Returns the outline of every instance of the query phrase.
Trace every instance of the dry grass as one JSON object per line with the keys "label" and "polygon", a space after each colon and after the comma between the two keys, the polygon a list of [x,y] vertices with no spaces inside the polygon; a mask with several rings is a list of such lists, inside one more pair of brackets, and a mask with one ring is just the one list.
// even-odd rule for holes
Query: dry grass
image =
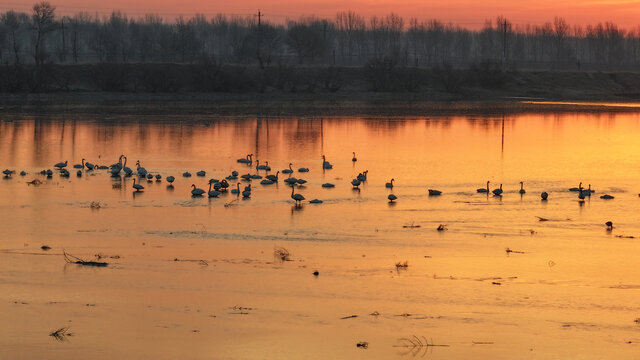
{"label": "dry grass", "polygon": [[274,250],[274,257],[275,257],[284,262],[285,261],[289,261],[290,253],[286,248],[282,247],[276,247]]}

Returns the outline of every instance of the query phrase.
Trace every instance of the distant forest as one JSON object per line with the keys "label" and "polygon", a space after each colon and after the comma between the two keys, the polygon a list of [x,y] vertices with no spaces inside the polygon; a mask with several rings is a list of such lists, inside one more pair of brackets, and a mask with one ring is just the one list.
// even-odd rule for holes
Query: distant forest
{"label": "distant forest", "polygon": [[[66,90],[82,81],[95,80],[95,87],[102,90],[138,90],[138,84],[120,84],[117,76],[130,77],[131,69],[150,64],[145,76],[160,84],[145,84],[162,92],[186,87],[180,83],[180,72],[187,71],[197,82],[220,75],[223,66],[239,75],[249,69],[276,69],[275,80],[255,80],[255,74],[249,76],[252,83],[247,85],[212,84],[188,85],[192,91],[255,91],[256,85],[261,91],[277,82],[290,81],[292,68],[316,67],[325,69],[363,69],[373,91],[397,87],[389,77],[404,77],[401,82],[411,81],[412,73],[394,74],[395,69],[445,69],[436,75],[448,90],[457,91],[461,83],[453,72],[463,69],[471,71],[481,69],[488,78],[497,73],[525,70],[608,71],[640,71],[640,28],[624,29],[611,22],[585,26],[569,24],[560,16],[542,25],[514,25],[505,17],[487,20],[481,30],[472,30],[437,20],[404,19],[396,14],[366,18],[353,11],[338,12],[333,20],[307,16],[275,24],[263,16],[227,16],[223,14],[208,18],[201,14],[186,18],[181,16],[171,20],[151,14],[133,19],[118,10],[105,17],[84,12],[69,16],[58,16],[55,6],[46,1],[35,4],[30,13],[7,11],[0,14],[0,92]],[[323,81],[325,88],[335,92],[341,85],[335,84],[336,72],[329,70]],[[166,85],[162,83],[166,67],[175,73]],[[81,76],[74,73],[92,66],[96,68]],[[60,68],[78,67],[65,73]],[[418,88],[420,84],[399,87]]]}
{"label": "distant forest", "polygon": [[132,19],[118,10],[105,17],[83,12],[70,16],[57,16],[53,4],[42,2],[33,6],[31,14],[9,11],[0,14],[0,63],[94,63],[98,62],[121,63],[194,63],[206,58],[223,63],[268,65],[277,62],[355,66],[365,65],[372,58],[388,57],[406,66],[434,66],[446,63],[463,68],[475,62],[488,60],[525,69],[636,69],[640,64],[640,29],[623,29],[610,22],[584,26],[570,24],[558,17],[543,25],[514,25],[504,17],[486,21],[482,30],[474,31],[436,20],[405,19],[395,14],[366,18],[353,11],[340,12],[332,19],[305,17],[276,24],[265,18],[218,15],[211,18],[199,15],[190,18],[178,17],[172,21],[152,14]]}

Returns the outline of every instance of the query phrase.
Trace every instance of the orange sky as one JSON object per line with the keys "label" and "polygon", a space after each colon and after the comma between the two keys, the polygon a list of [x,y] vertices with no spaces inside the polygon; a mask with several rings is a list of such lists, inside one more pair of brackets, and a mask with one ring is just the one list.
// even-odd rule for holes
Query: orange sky
{"label": "orange sky", "polygon": [[[408,19],[413,16],[424,19],[435,18],[473,28],[481,27],[485,18],[493,18],[502,14],[517,24],[538,24],[548,21],[552,21],[554,16],[564,16],[570,24],[584,24],[605,21],[612,21],[626,28],[634,27],[640,24],[640,0],[513,0],[509,1],[501,0],[366,0],[209,0],[132,0],[49,0],[58,7],[59,12],[72,13],[82,10],[93,12],[107,13],[114,9],[120,9],[132,16],[138,16],[148,12],[156,13],[171,18],[178,14],[191,15],[197,12],[212,15],[217,13],[240,14],[252,14],[259,8],[266,14],[266,19],[275,22],[281,22],[287,18],[296,18],[302,15],[316,14],[322,17],[333,17],[337,11],[350,9],[365,15],[384,14],[393,11]],[[19,10],[28,10],[35,0],[8,0],[0,3],[0,10],[14,9]]]}

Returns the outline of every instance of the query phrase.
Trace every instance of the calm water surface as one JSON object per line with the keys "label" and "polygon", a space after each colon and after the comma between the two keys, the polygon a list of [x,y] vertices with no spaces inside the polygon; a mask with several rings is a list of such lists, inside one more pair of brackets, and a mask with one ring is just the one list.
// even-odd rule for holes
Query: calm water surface
{"label": "calm water surface", "polygon": [[[82,353],[97,351],[98,356],[144,355],[160,338],[177,338],[190,349],[187,358],[295,358],[306,357],[381,358],[413,356],[393,347],[399,337],[417,334],[451,345],[428,354],[435,358],[491,357],[496,358],[554,358],[578,355],[584,358],[598,358],[610,354],[632,359],[640,339],[635,319],[640,316],[639,271],[640,201],[640,114],[574,113],[404,118],[263,118],[103,117],[78,118],[17,116],[0,123],[0,167],[29,173],[0,180],[0,248],[4,250],[0,287],[5,289],[2,323],[28,320],[26,325],[0,331],[6,358],[15,358],[25,347],[36,344],[26,357],[79,358]],[[134,298],[141,305],[175,308],[183,306],[229,305],[249,297],[272,312],[244,327],[232,318],[223,326],[201,324],[197,319],[184,320],[215,333],[215,349],[185,335],[159,335],[152,332],[182,321],[173,311],[142,315],[141,325],[128,319],[138,310],[122,305]],[[292,174],[309,182],[295,190],[308,200],[296,209],[281,172],[278,184],[264,185],[253,179],[250,200],[224,193],[220,198],[191,198],[191,184],[207,190],[208,178],[223,178],[232,172],[268,174],[235,161],[249,153],[262,163],[268,161],[273,174],[293,163],[293,168],[308,167],[311,172]],[[56,343],[45,333],[84,309],[64,310],[65,316],[37,331],[39,314],[49,312],[44,304],[61,299],[76,304],[98,302],[94,313],[83,317],[112,331],[104,336],[83,328],[70,345]],[[80,178],[70,166],[85,160],[109,166],[123,153],[134,170],[136,159],[151,173],[163,175],[163,181],[142,182],[145,192],[133,193],[133,177],[111,177],[105,170],[85,171]],[[39,253],[43,244],[89,257],[98,252],[122,255],[113,268],[87,272],[64,269],[59,256],[32,256],[18,253]],[[167,270],[167,261],[176,257],[199,259],[252,259],[243,270],[224,267],[191,273],[196,264],[179,265],[178,274]],[[392,315],[374,324],[335,319],[359,311],[361,317],[384,306],[391,312],[422,314],[428,323],[401,323]],[[296,249],[303,265],[272,265],[271,251],[275,245]],[[313,264],[334,275],[333,281],[310,287],[305,281]],[[71,178],[40,176],[39,171],[68,160]],[[597,191],[583,202],[569,189],[581,182]],[[158,348],[156,356],[170,358],[180,355],[180,344]],[[493,189],[503,184],[503,197],[475,193],[489,180]],[[351,189],[350,180],[367,169],[369,179],[357,190]],[[366,350],[354,348],[357,341],[376,339],[380,345]],[[395,272],[394,262],[407,260],[411,266],[404,272]],[[119,343],[125,350],[110,349],[101,336]],[[322,170],[322,154],[334,165],[332,170]],[[317,309],[307,323],[304,303]],[[35,310],[24,310],[15,303],[39,304]],[[443,196],[429,197],[426,189],[441,189]],[[173,188],[166,187],[165,176],[176,176]],[[266,286],[258,279],[263,277],[282,285]],[[388,204],[388,193],[398,196],[397,204]],[[99,308],[101,300],[113,308],[113,313]],[[153,322],[165,315],[169,320],[159,326]],[[614,231],[607,231],[604,222],[614,221]],[[549,192],[549,201],[540,201],[540,192]],[[35,178],[44,182],[37,186],[26,184]],[[321,188],[325,182],[335,183],[335,189]],[[616,196],[613,200],[599,199],[604,193]],[[394,177],[393,191],[383,186]],[[448,231],[435,231],[439,224],[446,224]],[[525,252],[507,255],[506,248]],[[111,315],[123,322],[110,325]],[[184,179],[182,172],[190,171],[194,177]],[[100,202],[100,209],[91,209],[91,202]],[[526,194],[517,193],[523,180]],[[279,314],[290,307],[296,314]],[[317,197],[324,204],[308,204]],[[201,285],[213,281],[216,289]],[[207,177],[194,175],[204,169]]]}

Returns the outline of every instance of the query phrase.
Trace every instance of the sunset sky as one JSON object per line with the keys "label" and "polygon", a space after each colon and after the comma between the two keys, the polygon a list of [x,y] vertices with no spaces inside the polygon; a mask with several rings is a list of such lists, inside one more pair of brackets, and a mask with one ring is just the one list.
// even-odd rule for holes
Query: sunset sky
{"label": "sunset sky", "polygon": [[[170,18],[180,14],[188,16],[197,13],[212,15],[219,13],[246,15],[253,14],[259,9],[263,10],[268,21],[282,22],[288,18],[296,18],[302,15],[316,14],[321,17],[333,17],[338,10],[353,10],[364,15],[383,15],[393,11],[406,18],[415,17],[422,19],[435,18],[472,28],[481,27],[485,19],[503,15],[516,24],[538,24],[553,20],[553,16],[563,16],[570,24],[583,24],[612,21],[626,28],[635,27],[640,24],[640,0],[513,0],[509,1],[499,0],[460,0],[456,1],[444,0],[271,0],[267,1],[253,0],[238,0],[234,1],[220,0],[139,0],[135,1],[125,0],[51,0],[60,13],[68,14],[84,10],[104,14],[114,10],[121,10],[134,17],[151,12]],[[0,4],[0,11],[11,9],[28,11],[35,0],[9,0]]]}

